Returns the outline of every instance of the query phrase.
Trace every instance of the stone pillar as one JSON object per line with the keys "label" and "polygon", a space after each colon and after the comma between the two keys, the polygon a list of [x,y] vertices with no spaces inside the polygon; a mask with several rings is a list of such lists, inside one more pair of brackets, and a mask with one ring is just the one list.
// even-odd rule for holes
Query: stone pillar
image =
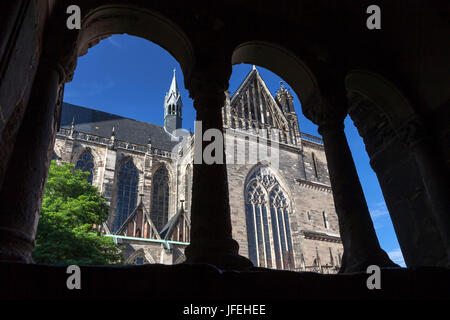
{"label": "stone pillar", "polygon": [[17,136],[14,148],[0,193],[0,200],[2,204],[0,210],[0,260],[31,263],[35,237],[44,189],[59,120],[59,114],[61,106],[63,88],[59,65],[41,58],[27,108]]}
{"label": "stone pillar", "polygon": [[[202,138],[206,130],[213,128],[218,129],[223,133],[223,122],[221,109],[225,100],[224,92],[228,86],[228,80],[231,73],[231,65],[225,64],[214,66],[201,73],[197,71],[193,78],[189,89],[194,101],[194,106],[197,112],[197,121],[201,121],[201,133],[196,127],[195,138],[191,213],[191,243],[185,250],[186,259],[187,263],[209,263],[223,269],[243,269],[251,267],[252,263],[246,258],[238,255],[238,243],[232,237],[227,175],[223,143],[219,151],[223,156],[223,163],[206,164],[203,160],[199,163],[195,163],[196,154],[203,154],[203,150],[210,142],[204,142]],[[226,72],[221,74],[218,69],[223,66]]]}
{"label": "stone pillar", "polygon": [[433,149],[433,145],[428,136],[423,125],[419,119],[414,118],[397,131],[400,137],[410,150],[414,156],[426,190],[432,209],[434,219],[439,230],[446,249],[448,266],[450,267],[450,185],[448,171],[443,162],[438,157],[438,153]]}
{"label": "stone pillar", "polygon": [[335,206],[338,217],[341,237],[344,250],[340,273],[357,272],[365,272],[369,265],[376,265],[380,267],[398,267],[380,247],[356,169],[344,132],[344,125],[345,111],[334,108],[322,101],[316,103],[303,105],[303,114],[319,126],[319,132],[323,138],[326,157]]}

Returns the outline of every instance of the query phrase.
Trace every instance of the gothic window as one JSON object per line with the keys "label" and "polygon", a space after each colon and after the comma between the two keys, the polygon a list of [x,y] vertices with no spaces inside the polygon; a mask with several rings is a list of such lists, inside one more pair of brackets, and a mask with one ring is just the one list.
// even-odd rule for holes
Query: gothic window
{"label": "gothic window", "polygon": [[294,269],[292,243],[289,220],[288,216],[290,211],[289,202],[285,192],[281,187],[278,181],[267,167],[261,167],[254,172],[248,180],[246,188],[246,210],[247,228],[249,251],[249,259],[256,265],[262,267],[281,269]]}
{"label": "gothic window", "polygon": [[114,223],[114,231],[116,231],[120,228],[127,218],[130,213],[135,209],[137,202],[138,171],[134,164],[132,160],[128,160],[125,164],[122,165],[119,171],[118,180],[118,187],[116,207],[116,217]]}
{"label": "gothic window", "polygon": [[191,201],[192,185],[192,170],[190,165],[189,164],[186,168],[185,175],[185,210],[188,214],[190,216]]}
{"label": "gothic window", "polygon": [[160,231],[168,221],[169,192],[169,176],[166,167],[162,166],[155,173],[153,177],[152,209],[151,218],[157,230]]}
{"label": "gothic window", "polygon": [[93,170],[94,166],[93,157],[90,151],[86,149],[80,156],[76,163],[75,169],[76,169],[90,173],[87,179],[92,185],[93,175]]}

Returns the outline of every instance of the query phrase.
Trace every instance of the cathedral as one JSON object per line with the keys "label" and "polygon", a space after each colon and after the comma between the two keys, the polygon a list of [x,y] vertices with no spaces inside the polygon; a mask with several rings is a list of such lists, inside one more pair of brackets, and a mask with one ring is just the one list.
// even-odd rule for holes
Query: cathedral
{"label": "cathedral", "polygon": [[[281,84],[274,97],[254,66],[234,94],[226,93],[226,100],[222,112],[233,239],[238,242],[240,254],[251,260],[255,266],[296,271],[313,271],[323,273],[336,273],[340,268],[343,250],[328,172],[323,143],[320,138],[300,132],[292,94]],[[107,221],[100,227],[104,236],[111,237],[123,250],[126,264],[146,264],[151,263],[176,264],[185,261],[184,250],[190,241],[190,217],[195,135],[182,129],[182,101],[174,71],[172,82],[164,101],[164,126],[134,120],[84,107],[64,103],[52,159],[72,163],[79,169],[90,173],[88,179],[105,197],[111,209]],[[264,152],[270,149],[270,158],[264,157]]]}

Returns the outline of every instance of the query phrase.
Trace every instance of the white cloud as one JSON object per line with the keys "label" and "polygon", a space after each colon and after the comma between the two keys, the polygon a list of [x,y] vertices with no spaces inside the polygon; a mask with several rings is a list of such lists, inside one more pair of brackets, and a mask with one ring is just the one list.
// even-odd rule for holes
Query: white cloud
{"label": "white cloud", "polygon": [[397,248],[387,253],[392,260],[394,262],[398,264],[403,267],[406,267],[406,265],[401,251],[400,248]]}
{"label": "white cloud", "polygon": [[113,38],[113,36],[109,37],[107,39],[109,43],[115,47],[120,48],[122,48],[122,44],[116,39]]}
{"label": "white cloud", "polygon": [[377,219],[377,218],[385,216],[389,214],[389,212],[384,202],[376,202],[378,203],[371,204],[369,207],[370,214],[372,218],[373,219]]}

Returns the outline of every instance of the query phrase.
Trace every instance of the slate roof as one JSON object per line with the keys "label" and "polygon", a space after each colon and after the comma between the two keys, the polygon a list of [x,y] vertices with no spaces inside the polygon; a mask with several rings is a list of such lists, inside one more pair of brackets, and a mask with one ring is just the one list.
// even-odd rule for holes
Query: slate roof
{"label": "slate roof", "polygon": [[67,103],[63,103],[60,126],[69,130],[73,119],[75,119],[75,131],[91,134],[107,138],[110,138],[113,126],[115,130],[115,139],[141,145],[147,145],[149,136],[151,138],[152,146],[159,149],[171,151],[178,141],[171,141],[172,135],[165,131],[164,127],[123,117],[116,115],[88,108]]}

